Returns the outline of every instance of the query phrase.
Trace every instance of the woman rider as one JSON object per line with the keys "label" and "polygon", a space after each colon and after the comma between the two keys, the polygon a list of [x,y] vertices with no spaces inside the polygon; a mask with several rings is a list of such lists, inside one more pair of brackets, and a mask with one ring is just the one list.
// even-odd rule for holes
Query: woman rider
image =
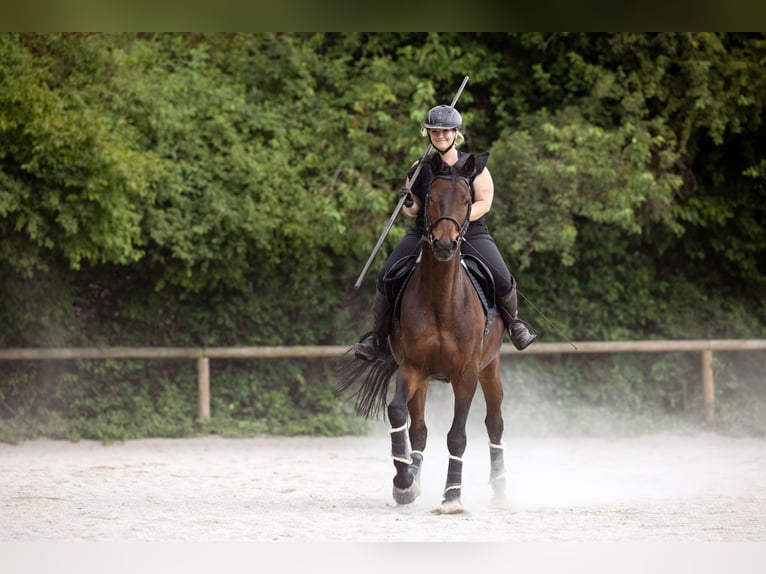
{"label": "woman rider", "polygon": [[[498,297],[496,303],[506,323],[512,343],[519,350],[526,349],[538,336],[530,333],[524,321],[517,317],[517,298],[516,283],[502,257],[486,225],[484,216],[490,211],[494,195],[493,180],[486,166],[489,152],[476,156],[475,175],[470,179],[471,185],[472,207],[470,217],[471,221],[461,246],[461,253],[472,255],[484,262],[492,272]],[[404,203],[403,210],[408,216],[416,218],[413,226],[387,259],[378,275],[376,295],[372,310],[374,321],[373,329],[352,347],[357,358],[373,362],[378,356],[381,344],[388,336],[391,309],[385,293],[383,279],[394,264],[404,258],[420,251],[424,224],[424,219],[421,209],[431,184],[430,161],[426,161],[411,188],[414,201]],[[439,105],[429,110],[424,123],[423,134],[428,136],[432,145],[447,165],[460,167],[470,155],[456,148],[463,140],[461,115],[453,106]],[[416,168],[417,162],[408,173],[406,188],[410,188],[410,180]]]}

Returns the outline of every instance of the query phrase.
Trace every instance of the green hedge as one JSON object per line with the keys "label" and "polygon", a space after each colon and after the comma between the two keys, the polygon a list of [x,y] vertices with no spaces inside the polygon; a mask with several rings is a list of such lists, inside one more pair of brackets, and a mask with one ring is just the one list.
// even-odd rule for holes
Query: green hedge
{"label": "green hedge", "polygon": [[[450,100],[466,74],[471,78],[458,104],[466,124],[466,152],[489,151],[496,196],[488,223],[522,290],[521,312],[547,341],[766,337],[764,196],[766,75],[759,63],[766,55],[765,35],[717,33],[607,34],[478,33],[30,34],[0,34],[0,345],[7,347],[351,344],[367,327],[377,268],[410,223],[399,218],[358,293],[351,288],[392,211],[407,166],[424,152],[426,141],[418,135],[425,110]],[[192,366],[130,362],[0,363],[0,428],[5,441],[43,435],[113,440],[141,436],[183,436],[195,432],[345,434],[366,428],[335,393],[332,366],[308,361],[215,364],[214,418],[205,425],[196,420]],[[552,370],[539,376],[556,381],[552,417],[558,405],[675,416],[694,399],[695,367],[684,357],[659,357],[650,368],[630,356],[581,362],[571,357],[546,362]],[[750,360],[736,356],[722,378],[720,429],[760,431],[760,375],[743,376],[739,369]],[[553,329],[534,308],[560,325]]]}

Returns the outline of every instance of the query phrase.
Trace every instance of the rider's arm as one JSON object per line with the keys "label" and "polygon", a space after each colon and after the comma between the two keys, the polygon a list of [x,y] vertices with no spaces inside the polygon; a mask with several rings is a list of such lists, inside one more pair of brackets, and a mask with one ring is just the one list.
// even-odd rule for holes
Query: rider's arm
{"label": "rider's arm", "polygon": [[[420,200],[414,195],[416,194],[411,194],[413,201],[412,205],[408,207],[405,204],[402,209],[405,214],[411,217],[416,217],[420,209]],[[410,180],[409,176],[406,180],[405,185],[406,189],[410,189]],[[418,162],[416,162],[410,167],[412,168],[416,166]]]}
{"label": "rider's arm", "polygon": [[471,221],[475,221],[490,211],[494,195],[494,190],[493,181],[489,170],[485,167],[480,174],[475,177],[473,181],[474,195],[474,199],[471,210]]}

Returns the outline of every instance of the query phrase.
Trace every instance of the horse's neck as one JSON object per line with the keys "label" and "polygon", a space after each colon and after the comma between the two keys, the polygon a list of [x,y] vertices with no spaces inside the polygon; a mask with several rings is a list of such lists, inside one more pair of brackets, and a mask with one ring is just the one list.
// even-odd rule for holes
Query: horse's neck
{"label": "horse's neck", "polygon": [[430,250],[424,248],[420,264],[420,282],[429,295],[428,299],[438,304],[453,300],[455,296],[462,288],[461,277],[462,271],[459,253],[455,255],[451,261],[447,262],[437,261]]}

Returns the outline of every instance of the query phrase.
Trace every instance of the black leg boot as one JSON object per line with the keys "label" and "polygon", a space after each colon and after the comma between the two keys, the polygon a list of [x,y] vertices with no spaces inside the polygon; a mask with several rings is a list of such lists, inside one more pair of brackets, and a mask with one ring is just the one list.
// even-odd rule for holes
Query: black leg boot
{"label": "black leg boot", "polygon": [[375,361],[378,357],[383,343],[387,337],[390,323],[390,307],[386,296],[376,289],[376,294],[372,309],[374,325],[372,330],[364,334],[360,342],[353,345],[352,349],[357,358],[371,362]]}
{"label": "black leg boot", "polygon": [[503,296],[498,298],[498,307],[506,323],[511,340],[514,346],[520,351],[525,349],[537,338],[537,334],[530,333],[527,324],[517,316],[518,303],[517,300],[516,281],[512,278],[512,287],[510,291]]}

